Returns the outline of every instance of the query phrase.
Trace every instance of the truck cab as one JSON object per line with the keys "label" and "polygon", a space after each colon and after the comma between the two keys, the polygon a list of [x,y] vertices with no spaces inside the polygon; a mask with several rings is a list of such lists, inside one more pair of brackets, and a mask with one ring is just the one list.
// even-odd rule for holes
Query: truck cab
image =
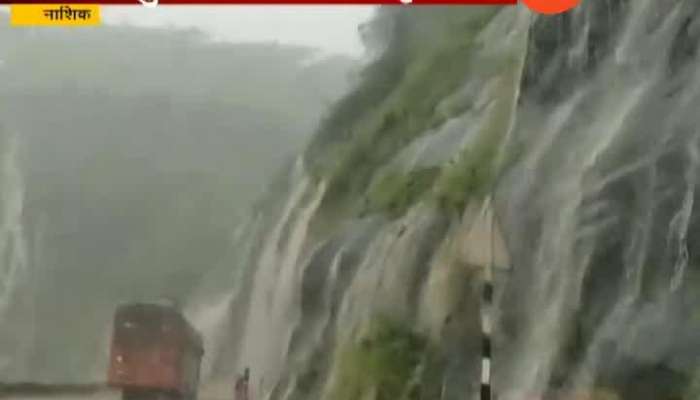
{"label": "truck cab", "polygon": [[153,303],[136,303],[123,305],[117,308],[114,319],[108,374],[108,386],[121,389],[124,400],[196,400],[201,361],[204,351],[201,336],[188,322],[179,310],[172,305]]}

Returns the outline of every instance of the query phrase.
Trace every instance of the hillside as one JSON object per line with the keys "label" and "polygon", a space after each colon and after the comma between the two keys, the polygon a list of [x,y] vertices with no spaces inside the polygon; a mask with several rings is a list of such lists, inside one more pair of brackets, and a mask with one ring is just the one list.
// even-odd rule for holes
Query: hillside
{"label": "hillside", "polygon": [[232,235],[240,219],[270,181],[304,145],[328,104],[348,87],[355,60],[336,57],[309,62],[313,49],[269,44],[212,43],[201,32],[107,26],[88,30],[28,30],[9,28],[4,14],[0,23],[0,116],[6,136],[17,138],[14,150],[4,147],[6,166],[16,172],[21,184],[3,188],[3,192],[20,195],[18,204],[7,204],[9,214],[19,207],[21,241],[3,242],[3,254],[26,254],[19,259],[5,261],[5,271],[21,264],[22,273],[6,284],[16,288],[5,315],[0,313],[4,328],[0,334],[0,381],[61,384],[103,382],[109,323],[116,303],[167,297],[184,304],[206,272],[230,263]]}

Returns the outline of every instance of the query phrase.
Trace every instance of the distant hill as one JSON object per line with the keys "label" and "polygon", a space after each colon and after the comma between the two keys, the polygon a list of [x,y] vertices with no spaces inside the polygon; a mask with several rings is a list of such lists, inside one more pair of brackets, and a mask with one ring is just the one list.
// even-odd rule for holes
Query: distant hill
{"label": "distant hill", "polygon": [[0,382],[72,383],[99,382],[104,374],[106,337],[114,306],[123,301],[169,297],[184,301],[206,270],[228,263],[231,235],[237,219],[275,173],[302,147],[328,104],[344,92],[356,61],[341,57],[318,59],[313,49],[265,43],[247,44],[213,43],[198,31],[103,26],[78,30],[9,28],[6,15],[0,15],[0,121],[8,132],[20,135],[20,162],[25,182],[24,227],[31,249],[28,279],[20,284],[22,296],[11,307],[0,334]]}

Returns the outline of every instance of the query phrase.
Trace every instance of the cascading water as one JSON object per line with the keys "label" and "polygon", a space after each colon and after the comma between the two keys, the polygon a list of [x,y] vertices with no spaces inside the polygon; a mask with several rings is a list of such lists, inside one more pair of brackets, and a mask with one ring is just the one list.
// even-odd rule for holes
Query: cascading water
{"label": "cascading water", "polygon": [[238,318],[225,340],[237,350],[229,369],[251,368],[258,399],[460,399],[477,397],[480,364],[479,293],[485,268],[496,268],[496,322],[494,336],[494,391],[502,398],[580,393],[594,398],[655,399],[686,396],[698,365],[698,295],[696,191],[698,177],[699,75],[700,4],[690,0],[666,1],[586,0],[573,12],[555,17],[534,17],[522,8],[469,8],[381,9],[366,36],[383,38],[384,54],[368,67],[363,82],[333,110],[310,145],[286,195],[277,200],[276,217],[253,237],[260,243],[243,267],[248,273],[244,291],[229,300]]}
{"label": "cascading water", "polygon": [[[254,241],[257,236],[257,232],[262,224],[262,219],[259,214],[255,215],[236,229],[232,238],[233,246],[232,254],[238,256],[233,259],[238,261],[237,267],[233,268],[227,264],[225,273],[212,282],[204,281],[198,289],[198,293],[194,296],[198,301],[190,303],[185,311],[188,318],[198,329],[202,335],[205,348],[204,357],[201,368],[201,375],[206,379],[211,379],[218,363],[227,356],[226,349],[226,340],[227,332],[231,330],[234,317],[231,313],[231,308],[234,300],[243,296],[247,279],[245,264],[252,258],[251,254],[255,246]],[[212,297],[212,292],[219,295]]]}
{"label": "cascading water", "polygon": [[[309,220],[313,214],[323,193],[322,186],[308,198],[304,206],[300,206],[307,195],[308,181],[304,180],[296,188],[283,212],[282,216],[269,237],[262,251],[253,281],[253,288],[249,314],[245,324],[245,335],[242,343],[243,349],[241,357],[254,369],[273,382],[279,379],[280,369],[286,362],[286,349],[291,339],[291,329],[297,318],[298,310],[295,306],[299,285],[299,267],[303,262],[302,249],[305,243]],[[282,237],[286,233],[286,240]]]}
{"label": "cascading water", "polygon": [[[17,299],[18,289],[27,272],[28,264],[28,254],[24,236],[22,216],[24,203],[24,191],[23,182],[18,163],[18,155],[19,147],[17,137],[0,131],[0,320],[4,320],[9,309],[13,306],[13,302]],[[17,351],[28,351],[27,346],[21,340],[23,336],[16,335],[14,340]],[[0,358],[0,371],[19,367],[19,365],[10,365],[11,361]],[[14,332],[14,330],[9,328],[5,331]],[[27,318],[32,318],[28,314]]]}
{"label": "cascading water", "polygon": [[17,160],[18,143],[15,137],[2,137],[2,155],[0,169],[0,187],[2,187],[2,195],[0,207],[1,214],[0,227],[0,254],[2,254],[2,289],[0,293],[0,317],[10,304],[10,300],[15,293],[15,289],[18,284],[21,274],[26,269],[27,261],[27,251],[24,240],[22,220],[23,200],[23,183]]}
{"label": "cascading water", "polygon": [[[699,221],[696,198],[700,156],[700,64],[700,4],[693,0],[584,0],[574,12],[554,17],[534,16],[521,7],[382,8],[363,32],[370,45],[384,52],[369,64],[358,86],[332,109],[299,161],[239,230],[225,265],[206,276],[184,311],[205,335],[206,356],[203,373],[208,380],[231,380],[232,374],[251,367],[253,398],[276,400],[453,400],[477,397],[481,362],[480,296],[485,273],[495,272],[493,389],[498,398],[558,398],[574,392],[594,399],[697,400],[700,318]],[[16,300],[29,263],[23,228],[23,182],[18,168],[16,140],[2,137],[0,161],[0,319],[12,311],[11,326],[0,331],[0,344],[13,344],[12,360],[0,359],[0,370],[8,379],[33,375],[18,360],[45,361],[21,341],[33,324],[30,302]],[[82,365],[93,356],[68,359],[66,365]]]}
{"label": "cascading water", "polygon": [[[476,245],[466,252],[460,241],[469,240],[489,246],[491,224],[480,210],[490,210],[490,202],[475,199],[473,210],[460,218],[427,201],[414,203],[397,218],[386,219],[379,213],[365,210],[350,218],[363,203],[350,197],[350,205],[337,198],[337,177],[312,174],[308,157],[293,176],[283,207],[278,205],[277,220],[255,238],[261,244],[244,268],[250,269],[249,292],[235,297],[232,307],[245,307],[230,335],[228,345],[237,348],[234,366],[239,371],[250,366],[256,398],[288,399],[323,398],[359,398],[382,390],[383,381],[397,381],[386,396],[399,395],[404,389],[410,391],[427,379],[437,379],[425,385],[426,396],[441,392],[444,399],[457,398],[478,387],[479,350],[478,278],[485,263],[494,259]],[[377,176],[393,174],[393,169],[434,171],[461,160],[461,151],[481,141],[485,131],[501,137],[511,124],[527,35],[528,15],[518,8],[499,13],[497,8],[482,8],[441,26],[441,18],[452,18],[445,9],[427,9],[423,28],[420,16],[401,12],[395,29],[427,29],[429,34],[446,41],[453,30],[462,29],[473,41],[465,50],[458,41],[451,42],[436,55],[416,36],[413,67],[419,75],[421,56],[435,57],[436,62],[454,48],[471,54],[475,59],[463,65],[474,73],[463,75],[456,70],[453,83],[434,112],[441,122],[416,133],[416,139],[376,167]],[[393,358],[401,358],[400,352],[386,356],[371,382],[358,386],[347,379],[364,366],[352,364],[354,346],[374,340],[367,336],[379,335],[389,341],[414,343],[416,347],[407,349],[410,365],[398,372],[392,371]],[[407,74],[408,86],[424,83]],[[383,357],[381,347],[367,357]],[[482,62],[490,63],[495,67],[483,69]],[[369,188],[379,185],[368,181]],[[497,260],[503,260],[501,248]]]}
{"label": "cascading water", "polygon": [[[515,136],[526,142],[525,156],[499,187],[513,257],[518,260],[505,308],[518,306],[514,326],[517,338],[502,362],[507,373],[502,385],[539,396],[554,386],[569,389],[589,391],[597,385],[634,386],[629,380],[639,371],[665,365],[670,369],[683,368],[671,344],[675,335],[697,329],[696,324],[682,322],[689,306],[678,302],[692,289],[683,282],[693,252],[689,248],[697,170],[697,115],[699,80],[694,54],[698,45],[698,6],[693,2],[590,2],[566,17],[534,24],[531,50],[547,52],[547,56],[531,56],[531,70],[521,97]],[[544,36],[558,27],[561,34],[558,43]],[[683,346],[697,347],[700,342],[690,341]],[[571,49],[589,49],[578,54]]]}

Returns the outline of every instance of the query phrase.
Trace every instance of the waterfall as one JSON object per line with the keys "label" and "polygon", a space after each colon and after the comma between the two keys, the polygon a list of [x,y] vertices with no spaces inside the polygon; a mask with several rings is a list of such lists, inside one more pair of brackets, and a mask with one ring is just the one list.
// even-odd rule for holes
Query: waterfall
{"label": "waterfall", "polygon": [[269,236],[265,238],[265,245],[259,260],[253,280],[253,288],[249,316],[245,323],[245,335],[242,343],[243,349],[240,365],[249,365],[252,371],[274,382],[279,378],[279,370],[286,360],[287,349],[292,333],[290,328],[298,317],[299,312],[298,293],[303,253],[309,221],[317,207],[323,194],[323,185],[319,186],[313,193],[307,192],[309,181],[305,178],[290,197],[282,216]]}
{"label": "waterfall", "polygon": [[[283,186],[266,200],[262,222],[241,238],[254,244],[235,266],[233,289],[207,303],[201,325],[215,332],[213,349],[234,348],[227,374],[251,367],[255,398],[294,400],[309,399],[477,399],[481,373],[481,293],[493,267],[492,350],[489,373],[497,399],[549,398],[560,393],[600,398],[653,400],[685,396],[697,368],[699,296],[697,190],[700,144],[700,70],[696,56],[700,42],[700,5],[691,0],[665,1],[589,0],[570,13],[554,17],[533,16],[522,8],[382,9],[377,20],[388,51],[367,69],[367,86],[361,85],[334,109]],[[229,318],[230,325],[216,325],[219,318]]]}
{"label": "waterfall", "polygon": [[[394,385],[392,394],[414,390],[427,378],[426,393],[442,392],[445,399],[461,398],[464,392],[478,392],[480,360],[479,320],[476,305],[480,296],[479,277],[485,264],[493,260],[479,245],[465,246],[464,241],[477,241],[491,249],[493,212],[490,202],[474,199],[464,216],[443,210],[431,201],[417,202],[393,219],[378,213],[355,212],[364,202],[359,193],[346,204],[337,199],[337,178],[312,171],[312,156],[307,153],[288,178],[285,190],[275,192],[264,213],[268,221],[261,230],[241,236],[257,243],[257,248],[230,268],[243,271],[226,296],[212,297],[200,325],[211,331],[210,316],[219,315],[224,304],[229,304],[229,317],[235,314],[228,336],[215,338],[219,343],[210,344],[210,349],[236,348],[227,372],[231,375],[249,367],[252,375],[252,390],[256,398],[292,400],[352,396],[348,377],[354,365],[346,359],[350,350],[370,341],[375,329],[393,331],[390,341],[404,339],[416,341],[412,364],[400,373],[402,381]],[[461,152],[479,143],[486,132],[505,137],[512,126],[530,16],[518,7],[502,11],[484,6],[473,13],[464,10],[457,20],[447,25],[431,24],[430,12],[438,18],[453,17],[446,10],[426,9],[426,27],[437,30],[433,34],[442,39],[443,29],[469,29],[474,45],[469,48],[473,58],[467,65],[473,74],[456,73],[454,87],[434,101],[441,103],[434,110],[440,123],[425,128],[376,168],[377,177],[390,170],[433,170],[454,164]],[[355,395],[368,396],[379,387],[365,386]],[[501,239],[497,261],[504,260]],[[431,374],[444,374],[446,378],[434,380]],[[452,45],[464,52],[456,40]],[[487,62],[494,68],[481,68]]]}
{"label": "waterfall", "polygon": [[[526,142],[525,156],[499,187],[516,270],[506,291],[513,291],[501,308],[515,307],[520,314],[505,322],[517,330],[502,360],[501,387],[510,389],[515,397],[527,393],[541,397],[554,386],[567,390],[591,391],[597,386],[614,384],[624,375],[660,360],[673,364],[672,334],[692,328],[680,322],[677,290],[683,287],[691,253],[689,241],[697,179],[698,117],[691,110],[700,103],[698,66],[691,54],[697,46],[698,6],[692,2],[590,2],[565,17],[544,21],[533,32],[532,49],[549,41],[544,32],[558,25],[562,32],[559,42],[547,49],[548,57],[534,63],[530,58],[530,67],[542,68],[539,76],[533,71],[520,99],[515,136]],[[686,54],[674,54],[678,46],[690,46]],[[642,335],[658,332],[655,343]],[[570,46],[588,48],[588,52],[573,52]],[[562,90],[549,92],[554,81]],[[652,317],[651,310],[667,315]],[[666,323],[670,330],[656,332]]]}
{"label": "waterfall", "polygon": [[[575,10],[558,16],[533,15],[523,7],[385,7],[363,30],[375,56],[348,95],[331,108],[295,165],[284,172],[228,241],[217,260],[202,261],[209,273],[194,289],[184,311],[205,338],[202,398],[229,397],[236,374],[250,367],[252,398],[274,400],[458,400],[478,398],[482,365],[481,313],[487,311],[491,355],[486,376],[497,399],[569,399],[569,393],[595,400],[635,400],[696,399],[700,380],[700,251],[700,222],[697,197],[700,174],[700,3],[696,0],[583,0]],[[31,255],[23,233],[24,184],[18,161],[18,138],[7,135],[0,143],[0,319],[10,327],[0,332],[0,343],[9,348],[0,359],[0,370],[7,379],[30,376],[50,380],[58,364],[71,371],[91,360],[92,350],[51,361],[43,349],[60,347],[61,339],[44,345],[26,331],[31,328],[31,312],[29,265],[51,263],[52,244],[71,232],[47,229],[44,248],[39,215],[31,217]],[[128,241],[118,248],[109,241],[93,255],[98,265],[103,251],[138,253]],[[493,279],[493,304],[484,304],[483,287]],[[56,310],[72,309],[79,299],[57,305]],[[28,365],[50,365],[38,375]],[[83,239],[77,249],[89,252],[91,244]],[[148,254],[151,238],[139,238]],[[108,346],[85,343],[88,350]]]}
{"label": "waterfall", "polygon": [[0,181],[2,192],[0,235],[0,252],[2,256],[2,291],[0,291],[0,316],[5,312],[15,291],[22,273],[26,269],[27,261],[27,253],[24,241],[22,220],[23,202],[23,183],[17,160],[18,143],[15,136],[3,138],[2,159]]}
{"label": "waterfall", "polygon": [[[28,267],[28,256],[23,227],[24,185],[18,159],[19,144],[16,136],[3,133],[0,137],[0,320],[5,320],[9,311],[17,297]],[[0,370],[10,368],[11,360],[0,359]],[[17,348],[28,350],[24,343],[15,342]],[[18,336],[14,340],[21,340]]]}

